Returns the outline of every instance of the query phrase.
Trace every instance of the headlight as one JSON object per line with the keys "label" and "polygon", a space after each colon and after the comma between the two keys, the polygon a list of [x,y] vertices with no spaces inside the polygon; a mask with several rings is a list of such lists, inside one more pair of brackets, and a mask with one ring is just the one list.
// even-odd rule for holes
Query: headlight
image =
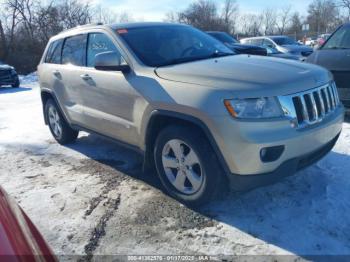
{"label": "headlight", "polygon": [[280,104],[277,99],[278,98],[272,97],[266,97],[268,98],[245,99],[241,99],[225,100],[224,103],[228,111],[233,117],[243,119],[248,119],[269,118],[275,118],[283,116],[283,112]]}

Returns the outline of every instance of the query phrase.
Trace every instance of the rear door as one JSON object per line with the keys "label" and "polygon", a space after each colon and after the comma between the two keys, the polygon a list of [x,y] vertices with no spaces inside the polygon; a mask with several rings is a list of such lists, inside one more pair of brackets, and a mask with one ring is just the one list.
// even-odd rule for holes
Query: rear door
{"label": "rear door", "polygon": [[55,92],[63,103],[66,111],[71,121],[75,124],[80,124],[84,123],[83,96],[83,92],[85,83],[81,77],[85,74],[86,64],[86,56],[87,34],[80,34],[66,38],[63,45],[62,54],[62,65],[55,70],[54,73],[55,77],[62,82],[63,88],[57,88]]}
{"label": "rear door", "polygon": [[334,76],[338,89],[341,99],[345,105],[350,106],[350,25],[344,26],[337,30],[329,40],[315,53],[311,59],[311,62],[322,66],[326,68],[332,72]]}

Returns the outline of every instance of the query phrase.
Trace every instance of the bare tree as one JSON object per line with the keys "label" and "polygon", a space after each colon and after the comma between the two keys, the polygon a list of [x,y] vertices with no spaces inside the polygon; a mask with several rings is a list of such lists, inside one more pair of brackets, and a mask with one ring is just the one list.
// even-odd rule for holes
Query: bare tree
{"label": "bare tree", "polygon": [[264,30],[264,35],[273,34],[274,34],[275,30],[275,27],[277,19],[277,14],[275,10],[271,8],[267,8],[262,12],[261,17],[262,23]]}
{"label": "bare tree", "polygon": [[350,0],[339,0],[338,2],[340,7],[342,7],[346,9],[347,15],[347,20],[350,21]]}
{"label": "bare tree", "polygon": [[255,14],[245,14],[241,16],[240,17],[240,25],[242,33],[246,36],[256,36],[261,34],[262,26],[262,22],[261,17]]}
{"label": "bare tree", "polygon": [[187,9],[183,11],[178,13],[179,22],[191,25],[205,31],[215,30],[220,31],[226,31],[227,29],[223,20],[218,14],[217,5],[213,2],[209,0],[199,0],[199,1],[192,3]]}
{"label": "bare tree", "polygon": [[285,32],[288,26],[291,21],[291,12],[292,8],[290,5],[284,7],[278,12],[276,24],[279,34],[283,35]]}
{"label": "bare tree", "polygon": [[232,34],[234,34],[236,22],[237,20],[239,9],[238,5],[236,1],[237,0],[226,0],[224,4],[222,12],[222,16],[223,22],[226,27],[226,31]]}
{"label": "bare tree", "polygon": [[311,31],[312,31],[318,34],[326,32],[329,32],[335,28],[340,23],[339,18],[339,11],[334,0],[315,0],[309,5],[308,12],[308,16],[307,20],[310,25]]}
{"label": "bare tree", "polygon": [[171,12],[166,13],[164,20],[165,22],[169,22],[174,23],[179,22],[179,13],[173,11],[169,11]]}
{"label": "bare tree", "polygon": [[91,23],[92,19],[92,15],[91,8],[89,3],[82,3],[77,0],[66,0],[58,6],[60,15],[60,18],[64,28],[68,28],[77,27],[75,26]]}

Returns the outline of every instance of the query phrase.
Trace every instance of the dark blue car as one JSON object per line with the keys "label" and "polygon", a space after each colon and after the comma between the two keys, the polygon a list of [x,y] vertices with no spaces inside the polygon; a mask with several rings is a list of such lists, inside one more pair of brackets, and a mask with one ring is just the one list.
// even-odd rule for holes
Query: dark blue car
{"label": "dark blue car", "polygon": [[14,88],[16,88],[20,86],[20,83],[18,75],[14,67],[10,66],[5,64],[0,61],[0,87],[4,85],[9,85],[13,87]]}

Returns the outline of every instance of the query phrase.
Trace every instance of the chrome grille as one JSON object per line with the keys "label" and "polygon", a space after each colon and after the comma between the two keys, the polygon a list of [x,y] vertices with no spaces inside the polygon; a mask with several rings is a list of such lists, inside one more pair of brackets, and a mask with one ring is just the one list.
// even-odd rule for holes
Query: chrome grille
{"label": "chrome grille", "polygon": [[317,88],[309,90],[305,92],[295,94],[287,96],[280,96],[279,100],[282,106],[285,115],[290,117],[295,123],[296,127],[301,128],[321,122],[326,116],[330,114],[340,105],[340,101],[335,83],[333,83]]}

